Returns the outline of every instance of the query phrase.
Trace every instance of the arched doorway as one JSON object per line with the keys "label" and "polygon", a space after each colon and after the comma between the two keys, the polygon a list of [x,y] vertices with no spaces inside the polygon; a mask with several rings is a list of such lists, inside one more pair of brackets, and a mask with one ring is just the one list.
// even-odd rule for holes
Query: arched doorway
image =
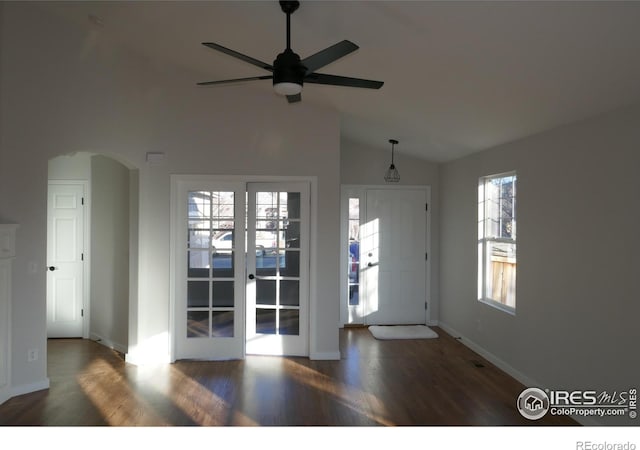
{"label": "arched doorway", "polygon": [[125,354],[129,346],[129,306],[135,301],[137,281],[137,220],[138,173],[135,168],[110,156],[84,152],[53,157],[49,162],[48,180],[47,259],[47,338],[73,337],[91,339]]}

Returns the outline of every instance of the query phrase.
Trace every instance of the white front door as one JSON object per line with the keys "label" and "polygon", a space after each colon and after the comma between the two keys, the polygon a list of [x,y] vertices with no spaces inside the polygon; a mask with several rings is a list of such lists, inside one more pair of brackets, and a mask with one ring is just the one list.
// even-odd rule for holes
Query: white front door
{"label": "white front door", "polygon": [[308,356],[309,254],[309,185],[305,183],[251,183],[248,190],[248,248],[257,250],[247,253],[247,303],[246,352],[251,354]]}
{"label": "white front door", "polygon": [[55,338],[70,337],[83,337],[84,313],[84,200],[84,184],[64,184],[50,183],[48,187],[48,227],[47,252],[47,336]]}
{"label": "white front door", "polygon": [[343,190],[343,251],[348,247],[348,258],[345,253],[346,266],[343,270],[343,291],[342,322],[348,324],[408,324],[427,323],[427,235],[426,218],[427,191],[423,188],[364,188],[350,187]]}

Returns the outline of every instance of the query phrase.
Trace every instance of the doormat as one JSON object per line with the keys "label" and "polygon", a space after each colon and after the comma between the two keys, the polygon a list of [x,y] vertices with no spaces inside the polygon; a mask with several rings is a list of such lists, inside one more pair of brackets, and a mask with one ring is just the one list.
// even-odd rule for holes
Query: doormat
{"label": "doormat", "polygon": [[425,325],[401,325],[383,326],[373,325],[368,328],[371,333],[376,339],[383,340],[410,339],[430,339],[439,337],[437,333]]}

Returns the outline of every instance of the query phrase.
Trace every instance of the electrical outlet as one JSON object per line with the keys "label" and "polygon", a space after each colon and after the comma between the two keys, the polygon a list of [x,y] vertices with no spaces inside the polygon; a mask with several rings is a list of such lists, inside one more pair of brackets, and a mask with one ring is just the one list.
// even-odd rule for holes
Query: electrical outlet
{"label": "electrical outlet", "polygon": [[28,362],[32,362],[37,360],[38,358],[38,350],[36,349],[30,349],[29,351],[28,349],[28,354],[27,356]]}

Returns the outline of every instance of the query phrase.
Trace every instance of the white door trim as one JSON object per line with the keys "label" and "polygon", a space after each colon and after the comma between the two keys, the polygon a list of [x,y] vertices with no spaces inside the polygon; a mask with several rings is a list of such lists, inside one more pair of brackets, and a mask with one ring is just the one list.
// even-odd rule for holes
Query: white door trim
{"label": "white door trim", "polygon": [[[90,236],[91,225],[90,221],[91,217],[91,204],[90,200],[91,196],[90,184],[89,180],[48,180],[48,185],[83,185],[83,191],[84,204],[83,213],[83,254],[84,258],[83,271],[83,290],[82,294],[83,322],[83,328],[82,337],[89,340],[90,334],[90,307],[91,303],[90,298],[90,292],[91,282],[90,278],[91,254],[90,250],[91,234]],[[48,228],[49,219],[47,216],[47,232]],[[44,270],[48,270],[46,266]]]}
{"label": "white door trim", "polygon": [[431,186],[427,185],[364,185],[342,184],[341,189],[340,216],[340,276],[339,280],[340,286],[340,326],[343,327],[349,323],[348,314],[348,266],[347,268],[348,258],[347,225],[348,219],[348,198],[356,195],[360,198],[361,212],[361,221],[365,197],[366,190],[425,190],[426,201],[429,206],[426,212],[426,223],[425,250],[428,256],[425,267],[426,272],[425,277],[426,288],[425,292],[426,300],[428,307],[426,311],[425,318],[426,324],[432,323],[431,318],[432,303],[431,294],[431,262],[432,258],[431,245],[431,215],[432,211],[431,192]]}
{"label": "white door trim", "polygon": [[176,362],[176,336],[175,332],[176,290],[176,265],[177,245],[176,232],[178,224],[179,196],[179,184],[195,182],[242,182],[246,184],[252,183],[287,182],[308,182],[310,187],[309,248],[309,290],[308,339],[309,355],[312,359],[319,353],[315,351],[317,331],[315,321],[317,306],[317,254],[318,182],[316,176],[270,176],[248,175],[198,175],[170,174],[170,181],[170,301],[169,328],[170,362]]}

